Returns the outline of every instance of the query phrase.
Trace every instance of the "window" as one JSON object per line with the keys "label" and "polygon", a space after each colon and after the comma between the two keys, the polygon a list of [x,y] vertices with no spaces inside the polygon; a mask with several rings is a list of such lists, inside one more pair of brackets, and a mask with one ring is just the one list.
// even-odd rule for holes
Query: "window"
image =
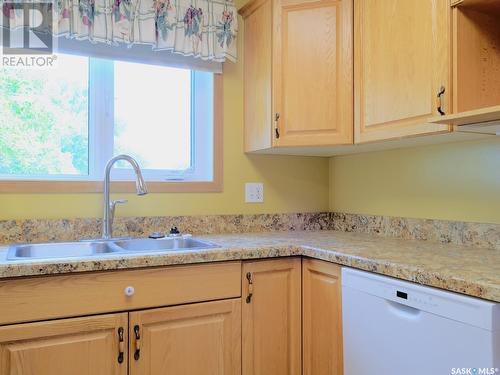
{"label": "window", "polygon": [[[0,69],[0,180],[101,181],[106,162],[115,155],[125,153],[137,158],[147,181],[214,181],[214,74],[176,68],[61,54],[58,58],[58,67],[51,70],[38,70]],[[127,164],[117,163],[113,173],[113,180],[133,180],[133,173]]]}
{"label": "window", "polygon": [[8,69],[4,67],[0,74],[0,175],[4,178],[20,178],[24,177],[41,178],[55,176],[80,176],[89,175],[89,84],[88,76],[89,64],[87,59],[65,55],[61,60],[60,68],[49,71]]}

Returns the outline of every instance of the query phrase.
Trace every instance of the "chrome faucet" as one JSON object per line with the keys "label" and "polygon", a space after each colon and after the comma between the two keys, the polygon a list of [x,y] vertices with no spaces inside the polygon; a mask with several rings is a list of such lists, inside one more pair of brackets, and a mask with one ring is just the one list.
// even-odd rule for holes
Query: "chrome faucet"
{"label": "chrome faucet", "polygon": [[104,210],[102,232],[102,239],[108,239],[112,238],[113,226],[116,205],[125,203],[128,201],[123,199],[115,200],[110,202],[110,175],[113,165],[118,161],[123,160],[129,162],[132,166],[136,175],[136,189],[137,195],[142,196],[148,193],[146,184],[143,178],[139,165],[135,159],[127,155],[118,155],[110,160],[106,165],[104,181]]}

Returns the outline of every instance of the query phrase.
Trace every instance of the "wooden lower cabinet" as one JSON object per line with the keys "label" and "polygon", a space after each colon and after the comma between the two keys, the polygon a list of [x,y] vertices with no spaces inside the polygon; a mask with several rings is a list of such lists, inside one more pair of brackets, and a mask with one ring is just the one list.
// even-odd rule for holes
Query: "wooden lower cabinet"
{"label": "wooden lower cabinet", "polygon": [[[0,325],[37,321],[78,316],[92,315],[127,311],[233,298],[241,297],[241,262],[231,262],[196,264],[162,267],[154,267],[142,269],[83,273],[38,277],[32,277],[0,280]],[[135,292],[131,296],[125,293],[126,287],[133,287]]]}
{"label": "wooden lower cabinet", "polygon": [[[0,375],[89,375],[127,375],[127,335],[128,313],[115,314],[14,325],[0,327]],[[119,332],[123,332],[123,340],[120,345],[120,336]],[[119,352],[123,353],[123,359],[119,362]]]}
{"label": "wooden lower cabinet", "polygon": [[140,311],[130,313],[129,335],[130,343],[130,375],[162,375],[166,374],[185,375],[236,375],[241,374],[241,298],[234,299]]}
{"label": "wooden lower cabinet", "polygon": [[341,285],[341,267],[336,264],[310,259],[303,259],[302,277],[303,309],[302,319],[303,323],[303,375],[343,375],[342,332]]}
{"label": "wooden lower cabinet", "polygon": [[[0,326],[0,375],[162,375],[166,374],[185,375],[342,375],[342,338],[340,266],[326,262],[298,257],[243,262],[241,280],[231,293],[238,296],[214,301],[73,318]],[[211,284],[199,286],[205,289],[213,288]],[[182,284],[178,294],[182,296]]]}
{"label": "wooden lower cabinet", "polygon": [[301,375],[301,258],[284,258],[271,260],[244,262],[242,277],[242,365],[242,375]]}

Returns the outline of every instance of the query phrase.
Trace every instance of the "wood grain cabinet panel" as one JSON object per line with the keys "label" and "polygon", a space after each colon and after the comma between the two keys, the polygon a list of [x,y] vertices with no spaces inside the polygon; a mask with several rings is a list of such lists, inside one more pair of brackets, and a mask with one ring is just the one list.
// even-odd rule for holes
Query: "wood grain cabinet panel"
{"label": "wood grain cabinet panel", "polygon": [[[241,262],[236,262],[217,263],[150,268],[145,269],[87,273],[5,280],[0,281],[0,325],[12,323],[113,312],[222,299],[239,297],[241,293]],[[127,296],[124,289],[130,286],[136,290],[133,295]]]}
{"label": "wood grain cabinet panel", "polygon": [[272,103],[271,99],[272,91],[272,15],[273,0],[263,0],[252,3],[252,7],[247,10],[244,27],[244,133],[245,151],[251,151],[270,148],[272,144],[271,139]]}
{"label": "wood grain cabinet panel", "polygon": [[443,110],[451,114],[451,49],[450,26],[451,12],[448,0],[384,0],[370,1],[358,0],[355,4],[354,50],[355,102],[355,143],[361,143],[431,133],[449,131],[447,126],[427,123],[428,119],[439,114],[437,97],[442,85],[446,90],[443,97]]}
{"label": "wood grain cabinet panel", "polygon": [[483,0],[479,1],[469,0],[460,3],[452,9],[453,21],[453,67],[454,107],[456,113],[482,109],[487,107],[500,105],[500,29],[499,25],[500,11],[500,2],[496,0]]}
{"label": "wood grain cabinet panel", "polygon": [[303,375],[342,375],[343,371],[341,297],[341,267],[335,264],[311,259],[303,259],[302,278],[303,317]]}
{"label": "wood grain cabinet panel", "polygon": [[245,19],[244,30],[244,96],[245,128],[245,151],[250,152],[269,149],[275,147],[353,144],[353,0],[253,0],[239,11]]}
{"label": "wood grain cabinet panel", "polygon": [[274,76],[274,111],[280,115],[275,124],[280,136],[273,139],[276,146],[298,146],[351,144],[353,139],[353,58],[352,37],[353,13],[352,0],[321,0],[317,1],[291,0],[279,0],[275,1],[274,28],[273,68]]}
{"label": "wood grain cabinet panel", "polygon": [[[0,327],[0,375],[90,375],[127,375],[127,337],[128,313],[119,314],[107,315],[24,324]],[[119,328],[123,334],[123,340],[120,347]],[[120,350],[123,354],[122,363],[118,361]]]}
{"label": "wood grain cabinet panel", "polygon": [[179,306],[134,312],[130,313],[130,375],[162,375],[166,374],[185,375],[237,375],[241,373],[241,299],[235,299]]}
{"label": "wood grain cabinet panel", "polygon": [[286,258],[286,259],[244,262],[242,280],[243,289],[242,314],[242,349],[243,375],[301,375],[301,258]]}

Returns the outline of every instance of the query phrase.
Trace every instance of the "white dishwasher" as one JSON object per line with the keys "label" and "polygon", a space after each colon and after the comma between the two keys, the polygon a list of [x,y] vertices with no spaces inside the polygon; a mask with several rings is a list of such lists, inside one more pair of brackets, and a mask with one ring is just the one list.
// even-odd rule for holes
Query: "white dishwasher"
{"label": "white dishwasher", "polygon": [[500,304],[465,296],[395,279],[344,267],[342,273],[342,298],[344,354],[344,375],[401,375],[500,374]]}

